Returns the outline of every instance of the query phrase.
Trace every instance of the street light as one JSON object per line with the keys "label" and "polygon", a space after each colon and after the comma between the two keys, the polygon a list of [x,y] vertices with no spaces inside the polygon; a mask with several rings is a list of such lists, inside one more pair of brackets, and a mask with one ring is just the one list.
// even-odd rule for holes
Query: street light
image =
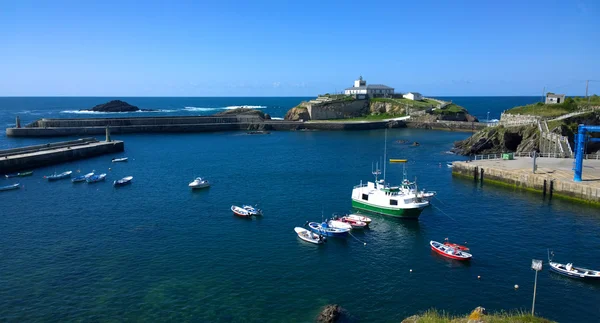
{"label": "street light", "polygon": [[538,272],[542,270],[542,260],[540,260],[532,259],[532,263],[531,268],[536,271],[535,272],[534,292],[533,295],[532,312],[532,316],[534,316],[535,300],[536,297],[537,281]]}

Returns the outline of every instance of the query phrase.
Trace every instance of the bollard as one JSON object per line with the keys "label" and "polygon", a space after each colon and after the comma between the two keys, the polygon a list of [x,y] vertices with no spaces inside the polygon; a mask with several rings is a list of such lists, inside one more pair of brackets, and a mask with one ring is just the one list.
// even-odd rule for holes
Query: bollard
{"label": "bollard", "polygon": [[548,180],[544,179],[543,186],[543,196],[545,199],[547,187],[547,181]]}
{"label": "bollard", "polygon": [[21,128],[20,121],[20,120],[19,116],[16,116],[15,127],[17,128]]}
{"label": "bollard", "polygon": [[106,142],[111,142],[110,134],[110,130],[109,126],[106,126]]}
{"label": "bollard", "polygon": [[550,183],[549,193],[549,197],[552,198],[553,192],[553,182],[555,181],[551,180]]}
{"label": "bollard", "polygon": [[482,167],[480,170],[480,182],[483,183],[484,175],[484,170]]}
{"label": "bollard", "polygon": [[478,167],[475,167],[474,170],[474,181],[477,181],[478,179]]}

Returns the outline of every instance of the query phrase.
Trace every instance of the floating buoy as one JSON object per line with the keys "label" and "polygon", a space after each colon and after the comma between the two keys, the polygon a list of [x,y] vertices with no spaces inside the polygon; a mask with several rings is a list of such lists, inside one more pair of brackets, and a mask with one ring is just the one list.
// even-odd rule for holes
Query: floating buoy
{"label": "floating buoy", "polygon": [[515,290],[519,288],[519,285],[517,284],[514,285]]}
{"label": "floating buoy", "polygon": [[107,169],[110,171],[111,171],[111,168]]}
{"label": "floating buoy", "polygon": [[477,279],[481,279],[481,275],[480,277],[478,274]]}
{"label": "floating buoy", "polygon": [[413,270],[411,268],[410,270],[411,274]]}
{"label": "floating buoy", "polygon": [[365,246],[368,244],[365,242],[364,245]]}

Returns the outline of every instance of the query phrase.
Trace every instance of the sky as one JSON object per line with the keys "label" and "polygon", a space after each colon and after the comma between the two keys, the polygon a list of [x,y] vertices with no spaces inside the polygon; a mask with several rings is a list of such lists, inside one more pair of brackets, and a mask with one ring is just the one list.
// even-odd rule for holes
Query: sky
{"label": "sky", "polygon": [[361,75],[371,84],[384,84],[395,88],[397,92],[416,91],[428,96],[540,96],[544,90],[575,95],[585,95],[585,80],[593,80],[589,83],[590,93],[600,93],[600,0],[545,1],[460,1],[284,1],[126,1],[36,1],[20,0],[16,1],[0,1],[0,96],[311,96],[342,91]]}

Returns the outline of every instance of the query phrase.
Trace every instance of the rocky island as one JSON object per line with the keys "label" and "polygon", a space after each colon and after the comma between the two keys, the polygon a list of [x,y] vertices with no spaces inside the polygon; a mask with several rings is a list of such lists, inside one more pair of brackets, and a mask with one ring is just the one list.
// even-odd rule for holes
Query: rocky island
{"label": "rocky island", "polygon": [[106,103],[97,105],[90,109],[83,109],[79,111],[83,111],[104,112],[115,113],[126,112],[149,111],[157,111],[150,109],[140,109],[136,106],[131,105],[126,102],[119,100],[113,100]]}

